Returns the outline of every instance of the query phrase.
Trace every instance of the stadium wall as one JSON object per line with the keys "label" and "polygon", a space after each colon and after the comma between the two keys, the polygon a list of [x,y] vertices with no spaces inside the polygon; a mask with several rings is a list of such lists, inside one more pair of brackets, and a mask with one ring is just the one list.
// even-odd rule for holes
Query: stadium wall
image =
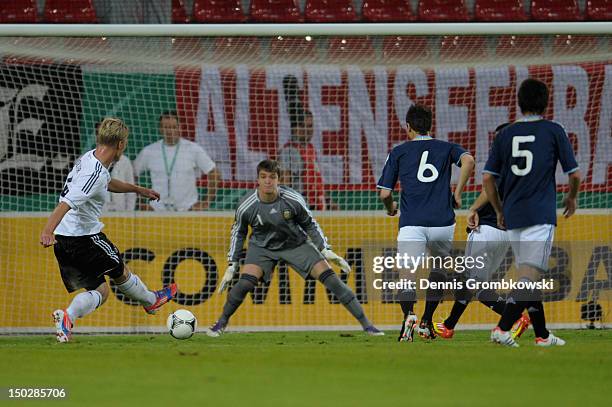
{"label": "stadium wall", "polygon": [[[152,289],[172,280],[179,284],[180,290],[177,300],[166,311],[186,307],[196,315],[202,325],[212,323],[221,310],[225,297],[215,292],[217,284],[226,266],[227,240],[218,237],[229,234],[232,217],[229,213],[161,217],[153,214],[105,217],[106,232],[123,252],[127,263]],[[3,258],[0,318],[0,332],[32,332],[48,329],[50,312],[69,301],[70,296],[64,291],[52,250],[39,247],[38,236],[45,222],[45,213],[37,216],[0,216],[0,252]],[[609,215],[590,210],[566,220],[560,220],[556,235],[552,266],[548,276],[561,284],[553,295],[555,300],[547,303],[547,317],[557,325],[572,326],[580,325],[580,305],[592,297],[594,289],[600,301],[609,302],[612,298],[611,232]],[[338,304],[331,301],[320,284],[306,283],[295,273],[281,266],[269,287],[260,286],[232,320],[232,327],[255,329],[327,328],[352,326],[353,322],[349,314]],[[397,323],[397,308],[392,299],[383,300],[372,292],[372,258],[382,248],[395,248],[396,220],[376,213],[365,213],[358,217],[353,213],[340,213],[332,215],[316,214],[336,252],[346,257],[354,269],[348,280],[373,321],[383,326]],[[138,332],[159,329],[163,326],[167,312],[150,317],[138,306],[122,298],[114,290],[104,307],[86,319],[80,330]],[[471,305],[461,323],[468,326],[481,327],[494,322],[495,316],[480,305]],[[466,240],[464,218],[458,216],[455,240]],[[447,300],[439,311],[440,316],[448,313],[451,302]],[[512,276],[513,269],[508,267],[506,276]]]}

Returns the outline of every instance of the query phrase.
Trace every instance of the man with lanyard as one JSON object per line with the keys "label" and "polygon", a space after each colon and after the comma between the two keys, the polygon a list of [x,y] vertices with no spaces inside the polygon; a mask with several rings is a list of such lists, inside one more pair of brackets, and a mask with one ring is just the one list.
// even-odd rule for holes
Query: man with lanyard
{"label": "man with lanyard", "polygon": [[[149,171],[153,188],[161,193],[161,199],[157,202],[151,202],[143,207],[143,210],[172,211],[204,210],[210,207],[215,198],[219,174],[214,162],[200,145],[181,137],[177,113],[170,111],[162,113],[159,120],[160,129],[163,139],[147,146],[141,151],[134,163],[134,169],[136,177],[145,171]],[[208,174],[208,194],[204,201],[199,200],[197,185],[197,180],[201,173]]]}

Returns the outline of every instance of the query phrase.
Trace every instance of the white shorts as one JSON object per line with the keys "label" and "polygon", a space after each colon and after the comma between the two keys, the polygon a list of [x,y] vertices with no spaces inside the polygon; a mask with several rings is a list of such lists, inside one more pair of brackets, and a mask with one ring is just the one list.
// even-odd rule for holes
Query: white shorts
{"label": "white shorts", "polygon": [[490,281],[504,259],[510,247],[508,232],[488,225],[482,225],[476,230],[472,230],[469,234],[465,252],[466,257],[470,256],[475,259],[481,257],[485,267],[474,267],[466,272],[467,278],[472,278],[481,281]]}
{"label": "white shorts", "polygon": [[398,252],[401,256],[406,255],[411,258],[413,257],[426,256],[428,251],[430,255],[443,257],[450,256],[454,234],[455,224],[449,226],[439,227],[407,226],[400,228],[397,239],[398,243]]}
{"label": "white shorts", "polygon": [[554,238],[555,226],[550,224],[542,224],[516,229],[508,230],[508,236],[511,243],[517,267],[524,265],[528,265],[536,268],[540,270],[547,270],[550,255]]}

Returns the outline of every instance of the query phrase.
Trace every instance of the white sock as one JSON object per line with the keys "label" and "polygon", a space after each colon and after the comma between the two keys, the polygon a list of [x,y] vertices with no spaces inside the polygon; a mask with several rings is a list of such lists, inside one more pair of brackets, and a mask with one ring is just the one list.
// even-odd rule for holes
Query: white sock
{"label": "white sock", "polygon": [[140,302],[142,305],[147,306],[153,305],[156,301],[156,297],[154,293],[148,289],[144,283],[140,279],[136,274],[130,273],[130,277],[123,284],[117,285],[117,288],[124,294],[131,299]]}
{"label": "white sock", "polygon": [[89,314],[101,305],[102,301],[102,294],[95,290],[80,293],[74,297],[70,305],[66,310],[70,319],[73,323],[77,318],[81,318]]}

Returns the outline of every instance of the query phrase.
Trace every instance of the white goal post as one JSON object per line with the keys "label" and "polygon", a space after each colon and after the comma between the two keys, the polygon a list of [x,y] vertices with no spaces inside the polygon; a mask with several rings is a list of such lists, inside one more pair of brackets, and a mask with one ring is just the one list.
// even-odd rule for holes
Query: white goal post
{"label": "white goal post", "polygon": [[162,37],[166,36],[183,37],[226,36],[342,36],[425,35],[548,35],[563,34],[586,35],[609,35],[612,31],[612,22],[542,22],[522,23],[349,23],[327,24],[190,24],[186,25],[168,24],[102,24],[98,25],[84,24],[0,24],[0,36],[68,36],[93,37],[97,36],[116,37],[132,36],[137,37]]}

